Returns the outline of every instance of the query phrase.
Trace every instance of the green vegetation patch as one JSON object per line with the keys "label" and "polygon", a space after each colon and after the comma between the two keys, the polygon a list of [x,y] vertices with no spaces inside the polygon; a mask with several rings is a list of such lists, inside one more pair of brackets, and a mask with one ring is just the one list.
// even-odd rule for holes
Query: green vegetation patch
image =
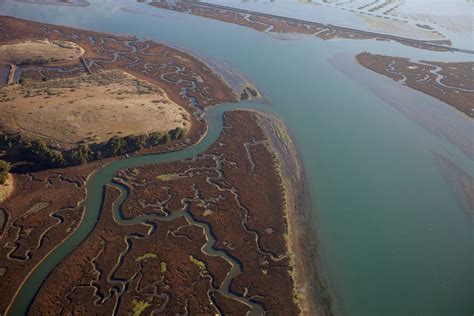
{"label": "green vegetation patch", "polygon": [[133,315],[136,316],[140,316],[145,310],[145,309],[149,307],[150,305],[149,303],[142,300],[136,301],[138,300],[133,300],[134,307],[133,308]]}
{"label": "green vegetation patch", "polygon": [[190,261],[199,267],[204,270],[206,269],[206,264],[202,261],[199,260],[195,258],[191,255],[189,257]]}
{"label": "green vegetation patch", "polygon": [[146,253],[141,256],[136,258],[135,261],[136,262],[147,261],[148,259],[157,258],[157,254],[153,253]]}
{"label": "green vegetation patch", "polygon": [[162,261],[160,265],[161,269],[161,274],[164,275],[167,271],[167,263],[164,261]]}
{"label": "green vegetation patch", "polygon": [[10,172],[11,166],[8,162],[1,160],[0,161],[0,184],[4,184],[7,180],[9,176],[8,174],[9,170]]}
{"label": "green vegetation patch", "polygon": [[40,140],[35,140],[25,137],[18,133],[14,134],[5,134],[0,131],[0,150],[4,150],[6,154],[11,156],[20,155],[21,158],[38,163],[43,166],[52,167],[63,167],[79,165],[92,161],[100,160],[104,158],[116,156],[131,153],[138,151],[144,147],[152,147],[168,143],[168,142],[180,139],[185,135],[185,131],[181,128],[175,128],[164,134],[158,132],[154,132],[146,135],[130,135],[123,137],[114,136],[107,141],[99,144],[81,144],[76,147],[65,150],[60,148],[56,148],[52,145]]}
{"label": "green vegetation patch", "polygon": [[281,127],[277,126],[275,128],[276,136],[281,140],[283,144],[288,145],[290,141],[288,136],[287,134]]}
{"label": "green vegetation patch", "polygon": [[178,174],[174,173],[170,174],[165,174],[157,176],[157,179],[161,181],[170,181],[181,178],[182,176]]}

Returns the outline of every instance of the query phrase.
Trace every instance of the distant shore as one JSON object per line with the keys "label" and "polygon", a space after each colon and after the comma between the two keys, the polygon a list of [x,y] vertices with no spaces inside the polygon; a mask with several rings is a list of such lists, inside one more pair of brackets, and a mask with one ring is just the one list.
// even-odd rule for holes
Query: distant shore
{"label": "distant shore", "polygon": [[90,3],[86,1],[82,0],[15,0],[16,2],[25,3],[37,4],[44,5],[51,5],[66,6],[70,6],[85,7],[90,5]]}
{"label": "distant shore", "polygon": [[408,46],[435,51],[457,51],[472,54],[474,54],[474,51],[467,49],[452,47],[450,40],[421,40],[388,34],[375,32],[323,23],[308,21],[299,19],[231,7],[203,2],[182,1],[173,3],[167,2],[153,2],[148,4],[158,8],[186,13],[249,27],[261,32],[288,33],[295,33],[311,35],[326,40],[338,38],[351,39],[373,39],[387,41],[395,41]]}
{"label": "distant shore", "polygon": [[422,61],[416,61],[406,58],[374,54],[364,52],[356,55],[356,60],[360,65],[377,73],[388,77],[415,90],[431,96],[441,101],[446,103],[469,117],[474,119],[474,108],[472,102],[474,95],[474,80],[472,74],[474,67],[474,62],[441,62],[421,60]]}

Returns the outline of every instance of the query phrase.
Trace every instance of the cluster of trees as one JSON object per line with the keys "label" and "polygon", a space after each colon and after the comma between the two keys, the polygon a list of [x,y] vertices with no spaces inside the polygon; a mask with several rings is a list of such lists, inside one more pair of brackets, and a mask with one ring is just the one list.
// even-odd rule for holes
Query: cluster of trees
{"label": "cluster of trees", "polygon": [[12,156],[20,157],[27,160],[36,162],[47,167],[63,167],[83,164],[87,162],[98,160],[109,157],[135,152],[145,147],[151,147],[167,143],[173,140],[178,140],[184,136],[184,130],[181,128],[176,128],[166,133],[153,132],[147,135],[131,135],[123,137],[114,136],[106,142],[98,144],[81,144],[77,147],[67,150],[63,150],[51,147],[43,141],[26,139],[19,134],[0,134],[0,151],[5,151],[7,155]]}
{"label": "cluster of trees", "polygon": [[19,66],[38,65],[38,66],[41,65],[47,64],[51,61],[49,59],[40,57],[36,57],[34,58],[29,58],[20,60],[16,60],[14,63]]}
{"label": "cluster of trees", "polygon": [[11,167],[11,166],[8,162],[1,160],[0,161],[0,184],[4,184],[8,178],[8,172],[10,171]]}

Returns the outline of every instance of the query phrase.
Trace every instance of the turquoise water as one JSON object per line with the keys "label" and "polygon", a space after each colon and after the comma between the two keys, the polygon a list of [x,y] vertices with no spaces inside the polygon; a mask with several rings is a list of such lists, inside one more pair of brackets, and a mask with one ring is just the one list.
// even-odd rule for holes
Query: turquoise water
{"label": "turquoise water", "polygon": [[[432,115],[446,121],[474,143],[474,123],[442,103],[354,65],[353,55],[366,50],[428,60],[470,60],[468,55],[427,52],[391,43],[368,41],[322,41],[318,39],[280,40],[246,28],[183,14],[168,12],[123,0],[119,1],[91,1],[91,7],[73,8],[19,4],[12,2],[0,2],[1,13],[41,21],[109,32],[133,34],[189,49],[201,56],[227,64],[241,72],[256,84],[271,104],[259,106],[280,116],[286,123],[301,152],[315,209],[315,225],[318,230],[326,272],[335,300],[337,315],[471,315],[474,310],[474,252],[473,223],[442,176],[433,158],[433,151],[447,157],[474,177],[474,163],[456,145],[421,125],[419,117],[405,113],[421,108],[423,117]],[[151,156],[137,159],[122,160],[98,172],[88,185],[91,203],[100,203],[101,184],[108,182],[115,171],[126,166],[163,161],[164,156]],[[218,134],[221,108],[207,115],[215,123],[206,142],[183,153],[170,155],[169,159],[177,159],[203,151]],[[339,63],[348,64],[357,81],[349,78],[327,61],[340,53]],[[138,9],[145,14],[125,12],[121,7]],[[76,246],[81,241],[72,239],[68,247]],[[387,96],[395,103],[386,102]]]}

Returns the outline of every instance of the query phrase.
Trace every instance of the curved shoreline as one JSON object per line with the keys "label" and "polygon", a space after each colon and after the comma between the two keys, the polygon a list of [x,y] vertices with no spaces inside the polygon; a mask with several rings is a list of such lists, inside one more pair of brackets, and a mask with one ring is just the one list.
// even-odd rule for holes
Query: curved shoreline
{"label": "curved shoreline", "polygon": [[[473,77],[469,75],[474,68],[474,62],[453,62],[449,63],[423,60],[415,60],[411,59],[385,55],[373,54],[366,52],[362,52],[355,56],[356,61],[362,66],[381,75],[388,77],[395,81],[412,89],[433,97],[449,105],[470,118],[474,118],[474,107],[471,102],[474,97],[474,82]],[[458,78],[466,78],[461,84]]]}
{"label": "curved shoreline", "polygon": [[[212,111],[212,115],[206,111],[211,133],[197,145],[200,149],[196,151],[188,149],[174,154],[164,154],[119,160],[93,173],[90,178],[87,185],[87,199],[84,203],[87,209],[80,227],[64,242],[51,252],[51,256],[48,257],[39,264],[36,270],[41,271],[32,271],[30,279],[26,281],[17,296],[17,300],[8,313],[13,314],[22,313],[17,308],[24,308],[28,309],[29,304],[24,299],[29,295],[34,294],[32,300],[39,292],[35,289],[40,287],[56,266],[52,261],[57,262],[58,265],[68,256],[70,251],[75,249],[83,243],[85,239],[81,241],[77,235],[84,235],[85,230],[92,232],[100,215],[100,207],[97,203],[103,204],[104,197],[102,191],[98,193],[97,185],[106,186],[111,183],[114,183],[114,178],[120,170],[175,161],[181,161],[187,157],[193,157],[199,153],[209,148],[208,145],[216,145],[216,137],[222,134],[224,111],[241,108],[234,105],[221,105],[217,111]],[[299,296],[299,308],[303,314],[311,314],[315,310],[313,296],[311,291],[314,287],[309,284],[306,271],[310,271],[314,269],[306,267],[307,262],[303,262],[305,251],[300,251],[296,249],[291,241],[294,235],[291,230],[288,236],[283,230],[280,238],[291,248],[289,252],[297,254],[297,258],[296,265],[292,263],[295,261],[289,255],[288,258],[291,262],[290,269],[287,273],[290,274],[290,279],[296,278],[297,282],[281,284],[286,286],[290,289],[295,289]],[[288,216],[281,218],[282,223],[288,220],[288,225],[294,226],[289,220],[289,216],[291,208],[286,206]],[[270,137],[264,142],[265,146],[269,146]],[[263,127],[257,118],[257,123],[265,134]],[[297,274],[291,275],[291,271],[293,268],[297,270]],[[297,174],[301,175],[302,168],[297,166],[298,170]],[[150,216],[145,215],[145,217],[139,215],[139,218],[146,219]],[[269,133],[277,123],[276,123],[270,126]],[[282,127],[273,129],[278,133]],[[61,251],[62,248],[67,249],[67,254]],[[259,117],[269,118],[267,115],[259,115]],[[122,196],[118,202],[120,204],[125,196]],[[246,109],[248,111],[259,112],[253,109]],[[281,133],[281,139],[287,139]],[[298,234],[299,238],[307,235]],[[278,163],[275,155],[274,163]],[[29,292],[30,294],[24,293],[23,291]],[[254,108],[259,108],[255,104]],[[215,125],[216,121],[220,124]],[[311,276],[310,280],[315,279]],[[267,134],[265,138],[271,135]],[[303,227],[301,224],[297,227]],[[49,271],[44,270],[46,267]],[[287,206],[291,204],[287,202]],[[323,315],[330,315],[326,313]]]}
{"label": "curved shoreline", "polygon": [[[148,49],[166,49],[177,54],[173,59],[177,66],[182,64],[195,66],[195,70],[204,80],[197,82],[190,88],[185,86],[184,93],[178,85],[185,80],[181,78],[169,82],[162,78],[154,80],[151,75],[140,75],[132,69],[125,70],[128,74],[157,85],[163,90],[169,98],[173,99],[190,114],[194,114],[187,138],[181,141],[171,143],[165,147],[147,148],[143,149],[140,161],[148,161],[153,160],[148,154],[159,154],[167,151],[166,157],[177,155],[179,150],[188,149],[194,153],[194,148],[208,136],[208,125],[202,122],[200,118],[202,111],[201,107],[193,106],[201,101],[200,95],[196,96],[190,95],[196,91],[200,92],[200,85],[212,86],[213,95],[202,101],[208,106],[225,102],[235,102],[238,98],[233,94],[222,94],[221,89],[230,91],[230,87],[203,62],[194,56],[177,49],[153,41],[147,42],[139,42],[136,37],[121,37],[107,33],[102,33],[32,21],[1,16],[0,28],[6,30],[2,37],[2,42],[7,42],[18,34],[20,38],[35,38],[42,35],[35,26],[39,25],[57,31],[56,37],[63,39],[68,39],[72,38],[77,45],[84,44],[84,48],[92,52],[91,62],[96,62],[93,47],[102,47],[104,39],[112,42],[112,48],[115,53],[107,52],[107,56],[113,55],[112,61],[115,61],[123,54],[131,53],[125,47],[130,47],[130,41],[134,41],[138,47],[132,53],[140,49],[142,63],[151,55],[158,55],[154,52],[142,52]],[[6,312],[14,314],[25,313],[36,293],[32,293],[39,287],[55,265],[56,255],[62,256],[80,242],[77,232],[88,219],[88,213],[79,213],[76,219],[71,215],[68,223],[70,230],[63,230],[54,237],[48,236],[49,240],[42,249],[36,253],[34,259],[26,258],[25,264],[9,271],[8,277],[10,293],[3,297],[4,305],[0,313]],[[94,179],[98,173],[102,178],[104,169],[107,175],[108,166],[117,164],[122,165],[125,160],[118,157],[96,162],[92,167],[97,169],[79,180]],[[9,212],[21,211],[21,205],[17,202],[20,198],[20,192],[16,192],[7,208]],[[27,247],[31,241],[35,242],[34,238],[26,236],[20,240],[22,246]],[[94,189],[90,188],[87,180],[86,189],[88,197]],[[108,68],[111,61],[98,57]],[[62,194],[66,205],[69,194]],[[119,42],[124,46],[118,48],[113,46]],[[31,181],[19,178],[19,188],[23,181]],[[17,240],[19,236],[13,236],[11,239]],[[8,225],[13,223],[10,216]],[[45,213],[46,220],[51,215]],[[9,260],[8,265],[16,265]],[[28,31],[21,34],[23,28]],[[58,195],[50,198],[59,199]],[[34,192],[40,194],[40,189]],[[10,271],[20,272],[14,274]],[[17,304],[19,298],[22,302]],[[82,203],[87,204],[87,199]],[[90,68],[88,64],[81,60],[85,64]],[[63,73],[59,72],[60,78]],[[55,257],[52,261],[50,256]]]}
{"label": "curved shoreline", "polygon": [[43,5],[64,6],[71,7],[86,7],[90,5],[90,3],[86,1],[82,0],[73,0],[70,2],[54,0],[39,1],[37,0],[15,0],[15,2],[22,3],[32,4]]}
{"label": "curved shoreline", "polygon": [[[422,49],[437,51],[448,51],[452,52],[456,51],[470,54],[474,54],[474,50],[454,47],[446,44],[444,40],[420,40],[412,38],[364,30],[318,22],[309,21],[288,17],[249,10],[228,6],[204,2],[181,2],[180,4],[183,8],[178,5],[159,2],[150,2],[149,5],[162,9],[175,11],[204,17],[222,21],[226,23],[231,23],[240,25],[268,33],[273,31],[274,25],[268,24],[270,27],[261,26],[261,22],[253,20],[249,20],[248,16],[258,17],[256,18],[274,20],[285,23],[293,23],[300,26],[303,25],[309,28],[314,27],[319,31],[313,32],[299,29],[295,31],[291,27],[285,26],[281,31],[288,33],[299,33],[313,35],[322,39],[331,39],[341,37],[347,39],[366,39],[389,40],[395,41],[407,46],[411,46]],[[222,12],[237,15],[242,15],[242,20],[231,20]],[[196,8],[206,10],[206,14],[195,14],[192,10]],[[247,18],[243,17],[246,14]],[[257,23],[257,26],[252,23]]]}
{"label": "curved shoreline", "polygon": [[[294,288],[298,298],[298,304],[302,314],[313,314],[318,310],[325,310],[320,314],[329,314],[324,311],[331,307],[329,302],[323,309],[317,306],[312,298],[318,297],[318,301],[326,299],[316,290],[324,288],[316,269],[312,267],[313,263],[309,260],[312,256],[314,250],[305,245],[312,239],[307,239],[305,244],[305,238],[311,236],[310,229],[305,227],[305,223],[308,194],[302,166],[295,146],[289,138],[283,122],[274,116],[265,114],[264,117],[271,116],[267,137],[269,142],[273,144],[272,151],[280,156],[280,171],[281,183],[286,198],[285,209],[288,230],[285,235],[285,239],[290,255],[292,268],[296,272],[290,273],[294,281]],[[73,250],[85,240],[80,241],[77,233],[84,225],[88,225],[89,209],[83,213],[80,223],[71,234],[49,252],[30,272],[15,294],[15,298],[7,308],[7,312],[16,311],[15,300],[22,295],[23,290],[30,291],[29,281],[35,277],[37,270],[49,269],[39,285],[38,290],[56,265],[50,262],[50,255],[54,257],[61,249],[69,246],[69,251]],[[90,183],[99,173],[102,179],[98,180],[106,186],[109,176],[129,165],[141,166],[141,165],[161,163],[161,157],[158,162],[152,162],[153,158],[158,156],[172,157],[171,153],[167,152],[149,158],[141,157],[131,160],[121,160],[113,161],[113,166],[109,165],[96,170],[90,174],[86,185],[87,195],[86,199],[83,203],[88,204],[89,193],[93,193],[89,188]],[[208,135],[210,124],[204,124],[206,131],[200,140],[186,148],[175,148],[177,156],[186,155],[188,149],[194,156],[192,148],[197,147],[206,149],[207,142],[203,141]],[[316,280],[317,286],[309,283],[307,276],[311,276],[309,280]],[[222,110],[217,110],[218,115],[222,121]],[[70,252],[60,255],[64,259]],[[301,233],[297,232],[298,228],[303,228]],[[46,271],[39,271],[41,275]],[[28,305],[23,307],[28,310]],[[84,238],[88,237],[89,231]],[[91,231],[96,227],[92,226]],[[167,157],[162,160],[167,161]],[[53,261],[58,259],[53,257]],[[232,108],[237,107],[233,104]],[[204,146],[201,141],[205,142]],[[52,268],[47,267],[49,264]]]}
{"label": "curved shoreline", "polygon": [[[293,142],[285,125],[279,118],[272,114],[265,112],[260,123],[266,134],[272,150],[275,154],[278,162],[282,188],[284,192],[286,220],[288,226],[285,238],[291,260],[290,265],[292,269],[290,273],[294,283],[295,299],[302,315],[333,315],[331,298],[328,293],[327,286],[322,273],[322,268],[317,242],[311,242],[318,239],[316,231],[311,225],[308,219],[311,215],[311,200],[303,165],[298,150]],[[316,259],[315,263],[310,259]]]}

